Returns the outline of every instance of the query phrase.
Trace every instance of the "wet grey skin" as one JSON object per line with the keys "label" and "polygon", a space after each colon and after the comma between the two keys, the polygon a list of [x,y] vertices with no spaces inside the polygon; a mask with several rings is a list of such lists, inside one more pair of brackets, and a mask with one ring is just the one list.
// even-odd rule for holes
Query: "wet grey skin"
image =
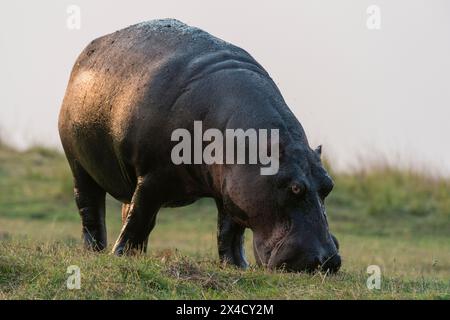
{"label": "wet grey skin", "polygon": [[[121,255],[146,250],[148,237],[155,225],[155,219],[160,207],[184,206],[204,197],[214,198],[218,212],[218,230],[217,237],[219,256],[222,261],[244,268],[248,265],[243,248],[245,228],[250,228],[253,233],[254,254],[257,262],[270,268],[282,268],[292,271],[312,271],[320,268],[335,272],[341,265],[337,241],[329,231],[324,203],[325,198],[333,188],[333,182],[321,163],[320,150],[311,149],[302,126],[286,104],[279,90],[264,68],[242,49],[219,39],[202,30],[171,19],[164,19],[137,24],[96,39],[89,44],[79,56],[73,68],[60,112],[59,129],[62,144],[74,177],[75,198],[81,218],[85,247],[94,250],[103,250],[107,245],[105,221],[105,198],[106,192],[123,203],[123,227],[113,249],[114,254]],[[171,133],[178,128],[185,128],[193,134],[194,121],[202,121],[203,129],[216,128],[223,132],[227,129],[278,129],[280,138],[280,168],[276,175],[260,175],[260,164],[187,164],[175,165],[171,160],[171,149],[179,142],[171,141]]]}

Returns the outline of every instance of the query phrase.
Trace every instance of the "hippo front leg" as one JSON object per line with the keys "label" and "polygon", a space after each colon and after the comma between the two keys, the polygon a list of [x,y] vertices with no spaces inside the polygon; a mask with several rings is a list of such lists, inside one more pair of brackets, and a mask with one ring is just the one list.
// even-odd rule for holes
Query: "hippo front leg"
{"label": "hippo front leg", "polygon": [[[131,204],[123,203],[122,206],[122,214],[121,212],[122,218],[122,227],[124,226],[127,221],[127,218],[129,214],[131,208]],[[147,250],[148,240],[149,236],[147,236],[147,237],[143,244],[143,251],[146,252]]]}
{"label": "hippo front leg", "polygon": [[122,210],[123,224],[122,229],[113,249],[113,253],[117,255],[122,255],[126,253],[145,252],[147,247],[148,236],[154,227],[157,213],[159,210],[160,206],[154,197],[156,193],[150,180],[151,179],[139,178],[139,180],[134,194],[131,203],[123,206]]}
{"label": "hippo front leg", "polygon": [[221,201],[216,201],[218,212],[218,229],[217,238],[219,257],[221,262],[230,263],[244,269],[248,267],[248,262],[246,261],[244,249],[244,236],[245,228],[232,220],[229,214],[227,214],[223,208]]}

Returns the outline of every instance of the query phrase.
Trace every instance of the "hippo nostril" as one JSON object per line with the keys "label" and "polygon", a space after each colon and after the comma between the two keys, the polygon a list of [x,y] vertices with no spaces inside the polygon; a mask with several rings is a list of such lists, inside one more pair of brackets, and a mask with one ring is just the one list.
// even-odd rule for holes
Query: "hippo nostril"
{"label": "hippo nostril", "polygon": [[339,243],[336,237],[332,234],[330,234],[333,242],[334,242],[336,249],[339,250]]}

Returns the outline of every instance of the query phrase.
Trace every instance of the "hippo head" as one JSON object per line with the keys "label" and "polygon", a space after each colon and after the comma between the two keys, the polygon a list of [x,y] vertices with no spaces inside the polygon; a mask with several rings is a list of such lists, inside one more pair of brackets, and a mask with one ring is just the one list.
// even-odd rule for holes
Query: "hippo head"
{"label": "hippo head", "polygon": [[339,246],[337,240],[329,231],[324,201],[333,188],[333,182],[321,162],[321,147],[313,151],[306,143],[280,149],[280,158],[278,174],[272,175],[260,175],[258,166],[234,166],[230,168],[227,176],[225,204],[235,220],[252,229],[253,233],[253,243],[255,258],[258,263],[273,268],[283,268],[289,271],[313,271],[318,269],[335,272],[340,268],[341,259],[338,253]]}

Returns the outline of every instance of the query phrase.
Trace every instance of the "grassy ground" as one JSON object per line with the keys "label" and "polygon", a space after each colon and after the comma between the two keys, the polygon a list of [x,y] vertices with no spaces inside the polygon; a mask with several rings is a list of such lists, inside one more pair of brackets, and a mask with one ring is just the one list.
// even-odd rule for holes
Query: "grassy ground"
{"label": "grassy ground", "polygon": [[[146,255],[124,258],[86,252],[81,249],[79,218],[72,197],[71,177],[64,158],[60,153],[42,148],[33,148],[25,152],[19,152],[0,145],[0,299],[30,298],[35,299],[121,298],[166,299],[181,298],[267,299],[450,299],[450,182],[442,179],[432,179],[416,173],[375,166],[350,175],[331,173],[337,185],[327,203],[331,228],[340,241],[343,260],[342,270],[336,275],[317,273],[313,275],[274,272],[253,266],[245,271],[218,264],[215,241],[216,211],[211,201],[203,200],[185,208],[165,209],[159,214],[157,225],[150,238],[150,252]],[[113,243],[120,228],[120,206],[114,199],[107,199],[109,243]],[[369,290],[366,285],[367,275],[366,270],[369,265],[379,265],[382,273],[381,290]],[[78,265],[81,271],[81,290],[66,289],[67,269],[71,265]],[[247,232],[247,244],[249,262],[254,262],[251,248],[251,232]]]}

